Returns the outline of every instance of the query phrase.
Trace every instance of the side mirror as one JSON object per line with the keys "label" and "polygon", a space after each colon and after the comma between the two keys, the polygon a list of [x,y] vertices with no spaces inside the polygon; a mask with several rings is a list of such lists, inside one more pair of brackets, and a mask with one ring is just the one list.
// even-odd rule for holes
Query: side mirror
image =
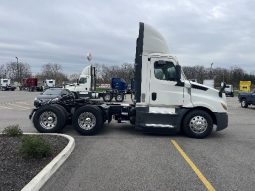
{"label": "side mirror", "polygon": [[181,80],[181,66],[180,65],[176,65],[176,78],[177,82],[180,82]]}

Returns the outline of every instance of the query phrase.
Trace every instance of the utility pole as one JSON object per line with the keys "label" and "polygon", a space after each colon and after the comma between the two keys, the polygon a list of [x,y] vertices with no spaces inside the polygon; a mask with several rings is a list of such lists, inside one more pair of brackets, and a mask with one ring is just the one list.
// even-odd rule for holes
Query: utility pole
{"label": "utility pole", "polygon": [[18,83],[19,81],[19,66],[18,57],[16,57],[17,61],[17,72],[16,76]]}
{"label": "utility pole", "polygon": [[211,80],[213,76],[212,75],[212,67],[214,63],[212,61],[210,70],[210,74]]}

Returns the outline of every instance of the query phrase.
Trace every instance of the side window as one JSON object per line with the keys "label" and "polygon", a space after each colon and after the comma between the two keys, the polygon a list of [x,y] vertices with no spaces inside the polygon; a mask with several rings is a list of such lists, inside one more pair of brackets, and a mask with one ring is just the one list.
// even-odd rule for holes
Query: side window
{"label": "side window", "polygon": [[176,69],[174,64],[172,62],[166,61],[156,61],[154,64],[154,74],[157,79],[161,80],[172,81],[176,81],[176,77],[177,77],[176,73]]}
{"label": "side window", "polygon": [[83,84],[87,83],[87,78],[80,78],[79,83],[79,84]]}

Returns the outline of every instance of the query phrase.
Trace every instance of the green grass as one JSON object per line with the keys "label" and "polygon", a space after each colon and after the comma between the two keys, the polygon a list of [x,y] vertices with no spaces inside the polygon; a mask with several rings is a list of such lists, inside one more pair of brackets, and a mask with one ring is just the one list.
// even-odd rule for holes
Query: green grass
{"label": "green grass", "polygon": [[7,126],[2,132],[3,134],[9,137],[17,137],[22,135],[23,133],[24,132],[20,129],[19,125],[9,125],[11,126]]}
{"label": "green grass", "polygon": [[22,145],[20,149],[20,154],[21,152],[22,157],[27,158],[36,158],[38,159],[50,156],[52,155],[52,149],[50,145],[46,140],[41,137],[34,135],[26,135],[22,137]]}

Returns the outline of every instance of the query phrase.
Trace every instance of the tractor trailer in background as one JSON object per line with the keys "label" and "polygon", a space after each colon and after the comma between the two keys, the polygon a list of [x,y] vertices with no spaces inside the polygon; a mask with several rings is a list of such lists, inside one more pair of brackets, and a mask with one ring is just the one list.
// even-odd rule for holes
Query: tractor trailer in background
{"label": "tractor trailer in background", "polygon": [[90,65],[84,68],[76,83],[70,84],[65,85],[64,88],[69,90],[75,93],[77,97],[82,98],[97,99],[102,97],[105,102],[111,102],[114,97],[117,102],[121,102],[124,100],[124,96],[127,90],[127,85],[124,79],[120,78],[112,78],[111,85],[111,89],[103,91],[104,92],[97,92],[96,89],[96,70],[94,66]]}
{"label": "tractor trailer in background", "polygon": [[44,91],[45,89],[55,87],[55,80],[53,79],[47,79],[44,81],[39,82],[38,78],[30,77],[28,78],[24,78],[22,81],[20,86],[19,87],[20,90],[31,91]]}
{"label": "tractor trailer in background", "polygon": [[38,80],[37,78],[29,77],[31,78],[26,78],[22,79],[22,80],[21,84],[19,88],[20,90],[31,91],[43,91],[43,86],[38,84]]}
{"label": "tractor trailer in background", "polygon": [[11,85],[11,79],[0,79],[0,89],[3,91],[13,91],[17,88],[15,86]]}
{"label": "tractor trailer in background", "polygon": [[139,34],[136,43],[135,70],[135,80],[134,91],[135,97],[132,103],[112,103],[92,100],[78,99],[71,98],[67,102],[67,98],[63,99],[54,99],[42,105],[38,105],[31,113],[29,117],[32,119],[35,127],[39,132],[48,133],[60,132],[65,125],[68,118],[71,118],[74,127],[81,135],[92,135],[98,133],[103,127],[106,121],[109,123],[114,119],[120,122],[124,120],[134,125],[135,129],[152,132],[176,132],[183,131],[188,137],[200,138],[204,138],[211,134],[214,124],[217,131],[225,129],[228,125],[228,119],[226,97],[224,91],[225,85],[219,91],[211,87],[187,80],[176,57],[170,54],[165,40],[158,31],[146,24],[140,22],[139,29]]}

